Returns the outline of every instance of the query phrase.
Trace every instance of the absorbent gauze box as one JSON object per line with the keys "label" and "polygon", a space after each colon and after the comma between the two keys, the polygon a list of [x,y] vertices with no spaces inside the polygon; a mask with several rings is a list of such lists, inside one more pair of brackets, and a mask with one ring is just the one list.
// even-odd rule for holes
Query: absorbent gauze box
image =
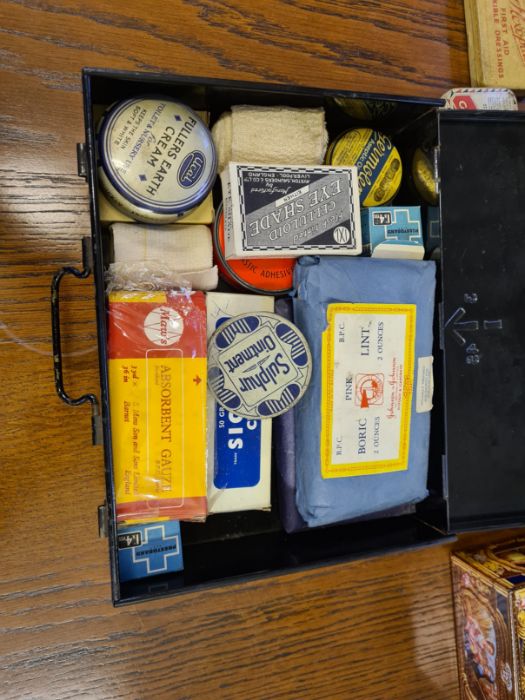
{"label": "absorbent gauze box", "polygon": [[112,448],[117,517],[118,522],[133,521],[204,519],[206,515],[206,321],[205,298],[202,292],[114,292],[109,295],[108,320],[108,350],[109,398],[111,414]]}
{"label": "absorbent gauze box", "polygon": [[183,562],[179,521],[167,521],[167,522],[140,524],[124,527],[119,527],[117,537],[119,557],[119,575],[120,581],[125,581],[179,571],[183,569]]}
{"label": "absorbent gauze box", "polygon": [[[272,419],[254,420],[238,416],[222,407],[215,401],[212,392],[208,390],[208,509],[209,513],[220,513],[247,510],[262,510],[271,508],[270,484],[271,480],[271,439]],[[220,324],[236,315],[248,312],[274,311],[274,298],[265,296],[209,292],[207,296],[207,333],[209,338]]]}

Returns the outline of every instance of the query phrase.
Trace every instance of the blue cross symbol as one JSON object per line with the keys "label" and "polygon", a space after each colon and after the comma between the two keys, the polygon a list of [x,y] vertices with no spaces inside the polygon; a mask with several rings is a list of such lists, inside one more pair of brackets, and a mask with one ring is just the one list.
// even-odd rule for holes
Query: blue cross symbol
{"label": "blue cross symbol", "polygon": [[144,540],[141,545],[133,549],[133,563],[146,563],[147,575],[151,574],[162,573],[168,570],[168,557],[177,557],[180,553],[179,535],[166,536],[165,525],[156,525],[144,528]]}
{"label": "blue cross symbol", "polygon": [[429,239],[440,239],[440,223],[439,219],[432,219],[429,223]]}
{"label": "blue cross symbol", "polygon": [[420,227],[420,223],[418,219],[412,220],[409,215],[409,209],[395,208],[393,211],[393,216],[391,226],[395,231],[395,227],[409,227],[418,230],[413,233],[407,233],[401,232],[393,233],[387,229],[387,226],[384,227],[384,237],[386,241],[404,241],[418,243],[420,242],[420,236],[419,231]]}
{"label": "blue cross symbol", "polygon": [[145,174],[139,174],[139,179],[143,182],[147,180],[147,178]]}

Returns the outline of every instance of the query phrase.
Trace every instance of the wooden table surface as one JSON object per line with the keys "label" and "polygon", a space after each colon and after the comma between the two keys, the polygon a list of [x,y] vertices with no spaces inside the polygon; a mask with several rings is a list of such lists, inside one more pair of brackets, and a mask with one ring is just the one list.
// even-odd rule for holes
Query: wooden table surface
{"label": "wooden table surface", "polygon": [[[147,70],[437,97],[448,87],[469,84],[463,9],[461,0],[266,0],[176,0],[154,3],[65,0],[0,2],[0,72],[2,105],[0,119],[0,362],[4,390],[1,402],[2,526],[0,593],[0,698],[135,698],[265,700],[270,698],[380,700],[451,700],[458,697],[448,557],[450,545],[210,591],[117,610],[110,605],[107,542],[98,538],[96,508],[104,499],[102,450],[90,445],[89,408],[68,408],[57,399],[52,381],[49,305],[51,275],[60,265],[80,263],[80,238],[90,233],[87,186],[76,175],[75,143],[84,139],[80,71],[83,66]],[[63,291],[63,336],[67,382],[72,393],[97,388],[97,361],[92,282],[65,281]]]}

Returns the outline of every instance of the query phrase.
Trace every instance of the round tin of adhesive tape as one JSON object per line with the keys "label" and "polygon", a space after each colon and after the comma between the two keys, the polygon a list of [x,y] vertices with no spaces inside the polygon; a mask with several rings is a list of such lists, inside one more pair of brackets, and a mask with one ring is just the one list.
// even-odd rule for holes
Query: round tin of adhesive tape
{"label": "round tin of adhesive tape", "polygon": [[434,206],[438,204],[438,191],[437,184],[434,172],[433,157],[433,153],[421,148],[416,148],[412,161],[412,178],[418,194],[427,203]]}
{"label": "round tin of adhesive tape", "polygon": [[345,132],[338,137],[328,149],[326,159],[327,164],[339,166],[357,166],[361,205],[369,207],[383,205],[391,201],[398,192],[402,177],[402,162],[398,151],[387,136],[375,130],[367,128],[359,128]]}
{"label": "round tin of adhesive tape", "polygon": [[245,289],[252,292],[277,295],[289,292],[293,286],[293,272],[295,265],[295,259],[285,258],[281,259],[275,258],[254,258],[227,260],[225,256],[224,225],[224,216],[222,202],[217,211],[213,234],[213,240],[215,260],[221,274],[228,283],[237,288]]}
{"label": "round tin of adhesive tape", "polygon": [[217,171],[216,151],[210,132],[199,116],[187,106],[169,98],[146,96],[128,99],[112,106],[103,118],[98,134],[100,185],[110,201],[122,211],[136,220],[154,223],[167,223],[175,221],[201,203],[213,186]]}
{"label": "round tin of adhesive tape", "polygon": [[208,346],[208,385],[218,402],[226,409],[246,418],[260,419],[274,417],[287,411],[299,401],[308,387],[311,375],[312,360],[310,350],[304,337],[296,326],[276,314],[268,312],[240,314],[222,324],[211,337]]}

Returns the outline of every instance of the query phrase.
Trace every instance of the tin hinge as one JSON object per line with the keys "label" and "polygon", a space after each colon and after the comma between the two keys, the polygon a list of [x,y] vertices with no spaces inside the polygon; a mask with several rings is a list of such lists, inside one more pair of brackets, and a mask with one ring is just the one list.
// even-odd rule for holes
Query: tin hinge
{"label": "tin hinge", "polygon": [[448,460],[446,455],[442,454],[442,473],[443,495],[444,499],[448,502],[449,498],[449,494],[448,471]]}
{"label": "tin hinge", "polygon": [[87,160],[86,143],[76,143],[77,157],[77,172],[78,176],[83,178],[87,180],[88,170],[87,164]]}
{"label": "tin hinge", "polygon": [[442,352],[445,348],[445,329],[444,314],[443,303],[439,302],[437,306],[438,314],[439,343],[439,347]]}
{"label": "tin hinge", "polygon": [[440,146],[438,145],[433,148],[433,166],[434,180],[436,184],[436,195],[440,195],[441,191],[440,174],[439,164],[440,154]]}
{"label": "tin hinge", "polygon": [[98,507],[98,519],[99,537],[103,538],[107,538],[108,534],[108,521],[107,504],[105,503]]}

